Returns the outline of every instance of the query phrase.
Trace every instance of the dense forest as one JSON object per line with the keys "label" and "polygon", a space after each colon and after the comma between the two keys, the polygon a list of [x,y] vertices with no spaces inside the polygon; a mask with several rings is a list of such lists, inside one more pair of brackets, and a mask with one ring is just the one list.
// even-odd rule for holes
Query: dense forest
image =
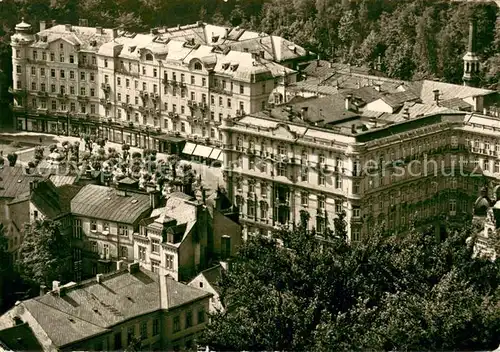
{"label": "dense forest", "polygon": [[478,27],[477,47],[483,60],[482,85],[495,88],[500,74],[500,27],[497,31],[497,8],[494,3],[473,4],[434,0],[257,0],[19,0],[3,0],[0,4],[0,68],[10,77],[10,57],[9,38],[15,25],[23,16],[36,28],[39,20],[55,20],[59,23],[78,23],[79,17],[88,19],[90,25],[109,27],[119,26],[136,31],[147,30],[152,27],[192,23],[198,20],[219,24],[232,25],[283,36],[317,53],[323,58],[359,65],[373,65],[380,55],[383,69],[389,76],[404,79],[441,79],[448,82],[461,83],[462,71],[462,57],[466,49],[469,21],[472,16],[476,18]]}

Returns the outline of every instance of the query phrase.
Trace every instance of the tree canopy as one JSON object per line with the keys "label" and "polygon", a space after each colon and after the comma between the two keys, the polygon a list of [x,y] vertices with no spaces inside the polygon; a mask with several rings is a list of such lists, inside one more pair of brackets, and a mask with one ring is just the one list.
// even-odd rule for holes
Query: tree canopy
{"label": "tree canopy", "polygon": [[60,233],[60,222],[49,220],[37,220],[26,228],[22,245],[19,250],[20,255],[19,262],[20,273],[25,281],[48,286],[52,286],[52,281],[56,280],[64,282],[71,278],[72,269],[71,264],[71,254],[70,239]]}
{"label": "tree canopy", "polygon": [[332,236],[326,241],[318,241],[314,234],[300,227],[293,231],[276,232],[276,239],[259,236],[250,238],[241,248],[231,268],[221,281],[221,299],[227,310],[213,314],[202,341],[217,350],[453,350],[493,349],[498,347],[500,328],[499,263],[473,257],[472,242],[467,245],[466,240],[474,229],[450,228],[445,239],[438,240],[432,230],[414,231],[404,236],[386,236],[377,232],[361,243],[348,244],[340,237]]}

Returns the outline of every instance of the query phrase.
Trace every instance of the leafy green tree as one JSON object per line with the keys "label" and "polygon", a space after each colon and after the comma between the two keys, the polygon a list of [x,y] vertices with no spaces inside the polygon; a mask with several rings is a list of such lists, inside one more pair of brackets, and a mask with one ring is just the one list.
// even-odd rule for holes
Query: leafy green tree
{"label": "leafy green tree", "polygon": [[23,242],[20,248],[20,261],[19,265],[21,274],[26,281],[30,281],[40,285],[51,286],[52,281],[56,280],[64,282],[71,278],[71,253],[70,239],[60,233],[60,223],[50,220],[38,220],[26,228]]}
{"label": "leafy green tree", "polygon": [[336,231],[340,236],[330,235],[327,240],[321,241],[310,232],[299,226],[293,231],[280,230],[273,238],[258,236],[250,238],[240,249],[229,272],[220,280],[221,300],[226,310],[212,315],[202,341],[217,350],[316,350],[320,351],[343,350],[449,350],[493,349],[498,347],[500,328],[500,263],[473,257],[472,243],[466,244],[466,240],[471,234],[472,228],[455,228],[450,225],[445,239],[437,240],[432,229],[414,230],[403,236],[389,236],[377,231],[363,241],[349,245],[342,237],[343,219],[340,215]]}

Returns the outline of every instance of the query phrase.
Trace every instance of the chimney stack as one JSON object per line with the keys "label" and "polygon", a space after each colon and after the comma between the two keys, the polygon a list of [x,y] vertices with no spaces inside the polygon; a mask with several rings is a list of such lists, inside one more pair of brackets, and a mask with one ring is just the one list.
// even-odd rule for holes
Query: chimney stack
{"label": "chimney stack", "polygon": [[40,31],[44,31],[46,28],[46,21],[40,21]]}
{"label": "chimney stack", "polygon": [[440,95],[440,91],[437,89],[435,90],[433,90],[434,96],[434,100],[436,104],[437,105],[439,106]]}
{"label": "chimney stack", "polygon": [[118,30],[117,28],[113,28],[112,31],[112,38],[115,39],[118,37]]}
{"label": "chimney stack", "polygon": [[96,281],[99,285],[100,283],[101,285],[102,281],[103,274],[97,274],[96,277]]}
{"label": "chimney stack", "polygon": [[411,119],[410,118],[409,108],[407,107],[405,107],[403,111],[403,117],[407,120]]}
{"label": "chimney stack", "polygon": [[42,296],[46,294],[47,292],[47,287],[45,285],[41,285],[40,288],[40,296]]}
{"label": "chimney stack", "polygon": [[348,94],[345,98],[345,110],[350,110],[352,97],[352,94]]}
{"label": "chimney stack", "polygon": [[79,26],[84,27],[88,27],[88,20],[86,19],[79,19]]}
{"label": "chimney stack", "polygon": [[61,282],[53,280],[55,281],[52,282],[52,291],[57,292],[55,293],[59,293],[60,287],[60,283]]}
{"label": "chimney stack", "polygon": [[150,198],[150,206],[152,209],[156,209],[159,205],[160,197],[161,192],[157,190],[152,190],[154,191],[149,192]]}
{"label": "chimney stack", "polygon": [[56,25],[56,20],[52,20],[51,23],[51,27],[55,27]]}
{"label": "chimney stack", "polygon": [[72,25],[70,24],[65,24],[65,31],[67,32],[71,32],[72,30]]}
{"label": "chimney stack", "polygon": [[103,28],[98,26],[97,28],[96,26],[96,34],[100,35],[103,34]]}

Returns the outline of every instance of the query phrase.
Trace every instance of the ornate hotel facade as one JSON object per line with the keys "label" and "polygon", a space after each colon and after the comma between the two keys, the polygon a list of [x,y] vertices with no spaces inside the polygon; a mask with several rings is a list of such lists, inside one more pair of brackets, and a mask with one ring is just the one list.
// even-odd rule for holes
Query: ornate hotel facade
{"label": "ornate hotel facade", "polygon": [[88,27],[84,19],[79,26],[55,25],[49,28],[42,21],[38,34],[32,34],[32,26],[24,21],[16,26],[16,33],[11,37],[13,72],[13,109],[18,130],[66,134],[76,136],[83,134],[95,134],[112,141],[167,152],[178,152],[180,142],[186,139],[196,140],[205,144],[219,145],[221,140],[219,126],[224,118],[259,111],[266,107],[270,92],[278,85],[295,82],[297,65],[311,58],[313,54],[282,38],[236,28],[227,28],[200,23],[172,28],[154,28],[147,34],[139,34],[98,27]]}
{"label": "ornate hotel facade", "polygon": [[407,231],[412,224],[439,223],[445,218],[451,221],[462,221],[472,213],[472,207],[480,188],[500,177],[500,118],[477,113],[446,110],[413,117],[391,114],[378,119],[368,118],[352,113],[331,112],[336,121],[319,121],[307,117],[307,101],[287,108],[276,108],[267,112],[226,120],[222,128],[224,135],[224,176],[230,195],[241,211],[240,218],[246,233],[266,232],[280,226],[298,224],[304,215],[308,219],[308,227],[322,234],[326,227],[333,229],[333,222],[339,212],[345,212],[349,238],[355,241],[378,226],[397,233]]}

